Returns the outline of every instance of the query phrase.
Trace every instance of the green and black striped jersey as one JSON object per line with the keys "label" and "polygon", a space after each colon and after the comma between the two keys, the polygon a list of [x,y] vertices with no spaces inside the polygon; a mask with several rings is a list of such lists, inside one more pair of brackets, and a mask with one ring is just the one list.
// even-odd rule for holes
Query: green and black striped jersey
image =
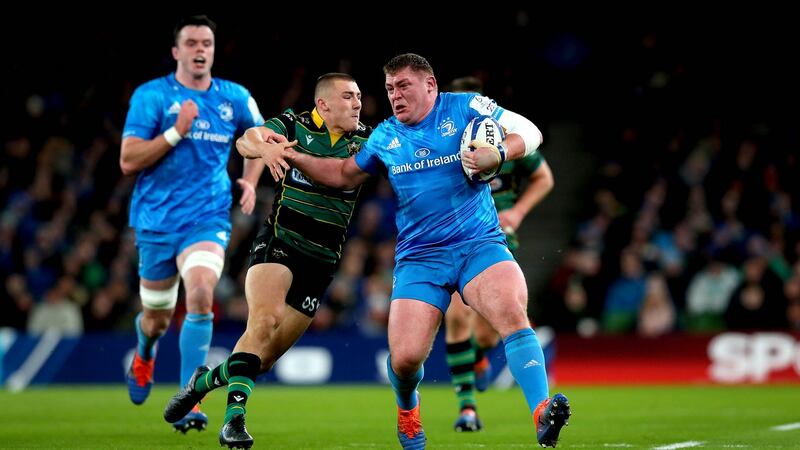
{"label": "green and black striped jersey", "polygon": [[[528,179],[532,173],[537,170],[544,160],[544,158],[538,150],[522,159],[506,161],[503,165],[500,174],[490,182],[490,186],[497,211],[501,211],[512,207],[518,199],[523,181]],[[515,232],[506,235],[508,246],[511,251],[515,251],[519,246],[519,242]]]}
{"label": "green and black striped jersey", "polygon": [[[300,251],[326,262],[335,263],[341,258],[342,246],[345,240],[347,228],[353,212],[360,189],[345,191],[328,188],[313,182],[296,168],[292,168],[278,184],[272,214],[265,220],[265,226],[272,230],[273,235]],[[360,123],[358,129],[334,139],[335,143],[331,144],[332,136],[315,111],[296,114],[289,108],[282,114],[266,121],[265,126],[284,136],[290,141],[297,140],[298,144],[294,147],[297,151],[321,157],[347,158],[359,151],[373,129]]]}

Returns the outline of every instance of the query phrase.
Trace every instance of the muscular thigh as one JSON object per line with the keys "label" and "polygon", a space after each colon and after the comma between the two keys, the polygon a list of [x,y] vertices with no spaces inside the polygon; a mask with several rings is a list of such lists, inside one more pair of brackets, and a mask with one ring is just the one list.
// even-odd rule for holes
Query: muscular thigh
{"label": "muscular thigh", "polygon": [[517,263],[512,261],[502,261],[491,266],[481,272],[466,284],[463,291],[464,298],[471,307],[488,321],[491,326],[504,337],[529,325],[526,311],[527,301],[527,289],[524,277]]}

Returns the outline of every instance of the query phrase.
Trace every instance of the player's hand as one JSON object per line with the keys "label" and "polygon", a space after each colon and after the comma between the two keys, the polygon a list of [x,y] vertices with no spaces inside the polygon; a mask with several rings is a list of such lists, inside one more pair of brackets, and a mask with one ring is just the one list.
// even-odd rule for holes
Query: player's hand
{"label": "player's hand", "polygon": [[498,217],[502,230],[507,234],[515,232],[519,227],[522,221],[523,216],[512,208],[503,210],[498,213]]}
{"label": "player's hand", "polygon": [[266,142],[271,143],[284,143],[288,142],[287,137],[272,130],[266,127],[262,127],[260,131],[260,135]]}
{"label": "player's hand", "polygon": [[197,104],[192,100],[190,99],[183,102],[174,126],[180,135],[183,136],[191,130],[194,119],[199,116],[199,110]]}
{"label": "player's hand", "polygon": [[262,160],[272,175],[274,180],[277,182],[284,177],[286,172],[291,168],[285,158],[287,157],[286,150],[291,148],[298,143],[297,140],[289,142],[280,142],[270,143],[266,142],[258,145],[258,149]]}
{"label": "player's hand", "polygon": [[470,147],[474,148],[474,151],[466,151],[462,152],[462,165],[473,173],[489,171],[495,169],[501,162],[499,150],[494,146],[481,141],[474,140],[470,143]]}
{"label": "player's hand", "polygon": [[255,188],[251,182],[243,178],[240,178],[236,180],[242,191],[239,203],[241,207],[241,211],[245,214],[249,215],[253,212],[257,196],[256,193]]}

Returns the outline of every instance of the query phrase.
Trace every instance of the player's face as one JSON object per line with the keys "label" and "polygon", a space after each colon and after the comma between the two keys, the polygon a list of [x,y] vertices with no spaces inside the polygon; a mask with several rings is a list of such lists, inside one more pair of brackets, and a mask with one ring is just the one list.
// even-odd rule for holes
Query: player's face
{"label": "player's face", "polygon": [[417,124],[432,110],[437,94],[435,77],[422,72],[416,72],[407,67],[392,75],[387,73],[385,87],[394,115],[403,124]]}
{"label": "player's face", "polygon": [[357,129],[361,110],[361,93],[356,83],[352,81],[344,80],[334,80],[333,83],[324,99],[328,109],[327,125],[329,129],[339,133],[350,132]]}
{"label": "player's face", "polygon": [[190,25],[182,28],[179,34],[177,45],[173,49],[173,56],[178,63],[178,70],[184,72],[195,79],[201,79],[210,75],[210,71],[214,61],[214,55],[215,47],[214,34],[208,26],[196,26]]}

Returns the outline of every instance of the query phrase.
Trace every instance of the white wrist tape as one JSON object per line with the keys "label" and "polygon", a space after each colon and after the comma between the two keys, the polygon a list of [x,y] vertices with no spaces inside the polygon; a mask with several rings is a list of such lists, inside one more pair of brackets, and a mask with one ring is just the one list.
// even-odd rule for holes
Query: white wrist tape
{"label": "white wrist tape", "polygon": [[173,147],[175,147],[183,137],[182,137],[174,126],[172,126],[163,133],[165,140]]}

